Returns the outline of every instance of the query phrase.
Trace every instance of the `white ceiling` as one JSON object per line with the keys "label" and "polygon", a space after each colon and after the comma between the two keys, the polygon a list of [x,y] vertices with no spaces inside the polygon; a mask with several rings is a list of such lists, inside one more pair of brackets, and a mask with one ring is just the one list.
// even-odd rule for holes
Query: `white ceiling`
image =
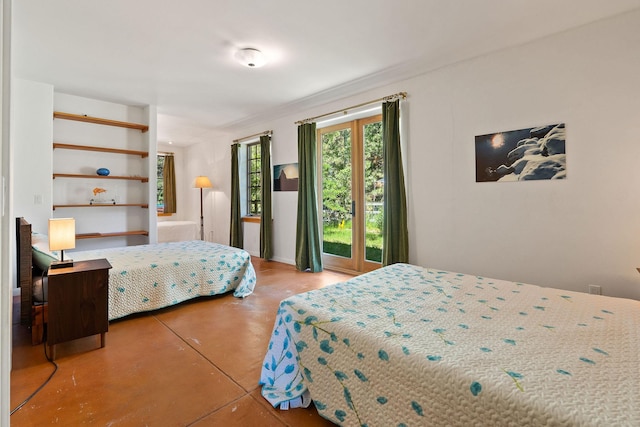
{"label": "white ceiling", "polygon": [[[184,145],[210,140],[210,136],[247,127],[252,120],[266,119],[335,97],[356,93],[401,77],[406,78],[458,61],[529,41],[640,7],[640,0],[333,0],[314,1],[294,0],[102,0],[13,0],[12,63],[15,77],[52,84],[60,92],[135,105],[156,104],[158,111],[158,140]],[[235,50],[245,47],[260,48],[269,58],[269,64],[259,69],[246,68],[234,61]]]}

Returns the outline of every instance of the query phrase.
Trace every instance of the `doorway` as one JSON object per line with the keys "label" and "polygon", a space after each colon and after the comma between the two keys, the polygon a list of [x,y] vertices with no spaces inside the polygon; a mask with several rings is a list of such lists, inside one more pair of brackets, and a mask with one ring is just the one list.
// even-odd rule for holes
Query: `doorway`
{"label": "doorway", "polygon": [[383,173],[382,122],[381,115],[369,117],[318,129],[318,157],[319,203],[322,224],[321,228],[322,238],[323,265],[328,268],[342,271],[359,273],[373,270],[381,266],[382,254],[383,193],[384,187]]}

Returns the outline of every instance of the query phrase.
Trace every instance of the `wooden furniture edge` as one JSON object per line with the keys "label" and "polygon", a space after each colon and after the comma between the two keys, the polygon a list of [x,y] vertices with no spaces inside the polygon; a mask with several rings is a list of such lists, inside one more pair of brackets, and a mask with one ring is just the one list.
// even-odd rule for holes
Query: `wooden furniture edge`
{"label": "wooden furniture edge", "polygon": [[113,148],[92,146],[81,145],[61,143],[53,142],[53,149],[60,149],[79,150],[83,151],[104,152],[120,154],[133,155],[140,156],[144,158],[148,157],[149,153],[147,151],[143,151]]}
{"label": "wooden furniture edge", "polygon": [[27,326],[31,326],[32,289],[32,264],[33,266],[32,256],[31,237],[32,229],[31,224],[26,221],[22,216],[16,219],[16,224],[17,284],[20,289],[21,296],[21,300],[20,324]]}
{"label": "wooden furniture edge", "polygon": [[123,204],[119,203],[105,204],[99,204],[73,204],[57,205],[53,205],[53,210],[60,208],[68,208],[91,207],[133,207],[148,208],[148,204],[135,204],[129,203]]}
{"label": "wooden furniture edge", "polygon": [[107,176],[93,175],[77,174],[57,173],[53,173],[53,179],[58,178],[78,178],[101,179],[107,179],[130,180],[138,180],[142,182],[148,182],[150,178],[139,176]]}
{"label": "wooden furniture edge", "polygon": [[105,125],[125,128],[139,130],[143,133],[147,132],[150,126],[141,124],[122,121],[119,121],[83,115],[54,111],[53,116],[54,118],[77,121],[89,123]]}
{"label": "wooden furniture edge", "polygon": [[130,236],[139,235],[148,236],[149,232],[145,230],[135,230],[133,231],[103,233],[98,232],[94,233],[88,233],[76,234],[76,239],[104,238],[111,237]]}

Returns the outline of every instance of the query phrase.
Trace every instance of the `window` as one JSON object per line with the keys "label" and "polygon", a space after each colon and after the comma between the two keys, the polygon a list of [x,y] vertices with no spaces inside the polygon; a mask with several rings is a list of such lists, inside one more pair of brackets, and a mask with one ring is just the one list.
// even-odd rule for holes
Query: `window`
{"label": "window", "polygon": [[252,216],[259,216],[261,213],[261,147],[259,142],[258,142],[247,145],[247,211],[247,215]]}
{"label": "window", "polygon": [[157,201],[156,208],[158,214],[164,214],[164,185],[163,172],[165,157],[164,153],[157,156]]}

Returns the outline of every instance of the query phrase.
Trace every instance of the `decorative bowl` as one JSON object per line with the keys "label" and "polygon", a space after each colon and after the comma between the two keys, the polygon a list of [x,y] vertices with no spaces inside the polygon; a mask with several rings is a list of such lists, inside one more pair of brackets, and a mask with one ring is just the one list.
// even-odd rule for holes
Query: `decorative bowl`
{"label": "decorative bowl", "polygon": [[110,170],[106,168],[101,168],[97,169],[96,173],[101,176],[107,176],[110,174]]}

